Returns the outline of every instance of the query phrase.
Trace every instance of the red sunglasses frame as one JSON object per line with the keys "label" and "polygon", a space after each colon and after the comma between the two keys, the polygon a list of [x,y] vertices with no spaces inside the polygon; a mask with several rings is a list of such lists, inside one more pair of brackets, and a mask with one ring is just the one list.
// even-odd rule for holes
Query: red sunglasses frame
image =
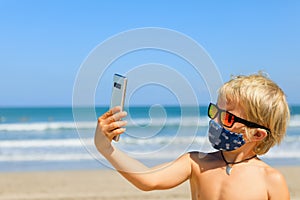
{"label": "red sunglasses frame", "polygon": [[[260,128],[264,129],[269,132],[271,132],[269,128],[266,128],[266,127],[253,122],[248,121],[239,117],[238,117],[235,115],[226,110],[220,109],[216,104],[210,103],[208,107],[208,116],[209,118],[214,119],[218,116],[219,116],[219,120],[222,124],[224,126],[230,128],[234,125],[234,123],[238,122],[243,124],[247,126],[247,127],[254,128]],[[228,114],[233,120],[232,124],[229,126],[225,124],[222,123],[221,117],[220,117],[222,112],[224,112]],[[211,107],[215,107],[217,110],[217,112],[214,117],[210,115],[210,111]]]}

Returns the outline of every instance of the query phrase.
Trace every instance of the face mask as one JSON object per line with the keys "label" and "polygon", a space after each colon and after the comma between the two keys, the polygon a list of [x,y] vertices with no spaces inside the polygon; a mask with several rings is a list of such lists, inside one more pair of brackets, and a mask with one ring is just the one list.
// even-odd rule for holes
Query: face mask
{"label": "face mask", "polygon": [[230,151],[235,150],[239,148],[243,145],[245,144],[245,140],[243,139],[243,135],[238,133],[228,131],[219,124],[213,120],[210,120],[209,125],[209,132],[208,130],[209,136],[209,140],[212,145],[215,149],[227,151]]}

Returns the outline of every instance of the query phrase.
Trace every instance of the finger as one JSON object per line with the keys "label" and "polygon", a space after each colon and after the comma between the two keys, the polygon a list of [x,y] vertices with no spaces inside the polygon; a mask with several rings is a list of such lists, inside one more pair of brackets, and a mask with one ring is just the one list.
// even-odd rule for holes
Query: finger
{"label": "finger", "polygon": [[98,122],[101,122],[99,121],[104,120],[112,116],[113,115],[113,111],[111,110],[108,111],[98,118]]}
{"label": "finger", "polygon": [[[116,136],[125,132],[126,128],[125,127],[121,127],[121,126],[126,125],[126,121],[125,123],[121,121],[120,122],[116,122],[116,125],[112,126],[114,125],[106,125],[104,126],[100,129],[103,135],[105,135],[110,141]],[[119,123],[121,124],[118,124]]]}
{"label": "finger", "polygon": [[108,124],[118,121],[123,120],[121,119],[127,116],[127,112],[126,111],[122,111],[122,112],[115,113],[115,114],[111,116],[106,119],[105,118],[105,123]]}
{"label": "finger", "polygon": [[116,129],[120,128],[127,125],[127,121],[118,121],[113,123],[112,123],[108,125],[107,124],[106,130],[108,131],[112,131]]}
{"label": "finger", "polygon": [[111,132],[114,133],[111,135],[115,135],[112,137],[114,137],[123,133],[126,131],[126,128],[122,128],[124,127],[116,129],[115,130]]}
{"label": "finger", "polygon": [[107,136],[112,134],[111,132],[116,129],[120,128],[127,125],[127,121],[123,121],[122,120],[114,122],[113,122],[109,124],[106,123],[102,121],[103,122],[98,123],[97,128],[106,135],[107,135]]}
{"label": "finger", "polygon": [[117,106],[110,109],[110,110],[105,113],[100,117],[99,118],[98,120],[102,120],[106,119],[116,113],[117,113],[121,111],[121,107],[119,106]]}
{"label": "finger", "polygon": [[105,120],[105,122],[106,124],[110,124],[117,121],[113,115],[111,116]]}
{"label": "finger", "polygon": [[112,108],[111,109],[113,113],[114,114],[120,112],[122,110],[121,107],[122,106],[116,106]]}
{"label": "finger", "polygon": [[121,120],[127,116],[127,112],[126,111],[122,111],[120,112],[119,112],[113,115],[113,116],[115,120],[116,121],[117,121]]}

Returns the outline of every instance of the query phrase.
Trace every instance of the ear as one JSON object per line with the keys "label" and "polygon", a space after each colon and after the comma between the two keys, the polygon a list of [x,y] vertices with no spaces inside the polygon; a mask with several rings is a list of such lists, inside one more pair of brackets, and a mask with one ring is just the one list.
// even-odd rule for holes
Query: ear
{"label": "ear", "polygon": [[268,134],[266,130],[258,128],[255,134],[253,135],[252,140],[253,141],[261,141],[266,137],[267,137]]}

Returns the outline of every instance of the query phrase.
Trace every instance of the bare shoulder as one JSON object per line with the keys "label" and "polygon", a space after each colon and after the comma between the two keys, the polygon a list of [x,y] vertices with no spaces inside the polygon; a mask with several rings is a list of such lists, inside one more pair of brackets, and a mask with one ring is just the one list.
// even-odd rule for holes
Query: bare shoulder
{"label": "bare shoulder", "polygon": [[289,194],[288,187],[286,181],[284,177],[278,170],[267,165],[264,167],[266,184],[268,189],[268,194],[271,200],[272,199],[277,199],[286,200],[290,199]]}
{"label": "bare shoulder", "polygon": [[199,162],[206,162],[213,161],[217,159],[218,159],[218,154],[217,152],[207,153],[194,151],[189,153],[191,159],[196,162],[198,163]]}
{"label": "bare shoulder", "polygon": [[277,182],[275,183],[281,183],[279,182],[285,181],[285,180],[282,174],[276,169],[269,166],[265,167],[266,178],[267,178],[266,180],[271,182],[273,183]]}
{"label": "bare shoulder", "polygon": [[196,151],[191,151],[193,152],[189,152],[190,157],[193,159],[201,159],[207,156],[207,153],[200,152]]}
{"label": "bare shoulder", "polygon": [[205,153],[201,152],[191,152],[189,153],[192,166],[192,168],[200,169],[199,173],[213,168],[219,167],[220,156],[218,152]]}
{"label": "bare shoulder", "polygon": [[285,184],[285,179],[283,175],[276,169],[271,167],[270,166],[265,164],[264,167],[265,176],[267,183],[277,184],[280,185]]}

